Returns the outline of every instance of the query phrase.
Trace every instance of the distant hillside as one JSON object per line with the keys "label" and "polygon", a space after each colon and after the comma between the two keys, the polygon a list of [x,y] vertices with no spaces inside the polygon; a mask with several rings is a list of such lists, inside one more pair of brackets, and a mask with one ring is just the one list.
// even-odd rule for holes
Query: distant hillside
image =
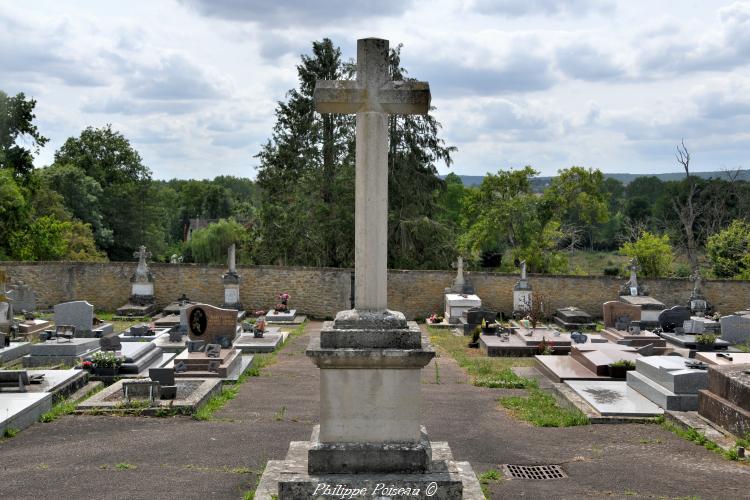
{"label": "distant hillside", "polygon": [[[604,174],[605,178],[614,178],[626,185],[638,177],[649,176],[656,177],[663,181],[672,181],[684,178],[684,173],[678,172],[669,172],[671,173],[651,174],[632,174],[620,173]],[[458,174],[465,186],[476,186],[481,184],[483,176],[462,175]],[[707,172],[694,172],[692,175],[698,176],[704,178],[718,178],[727,179],[727,173],[723,171],[709,171]],[[533,184],[536,189],[542,188],[549,184],[553,177],[538,177],[534,179]],[[750,182],[750,170],[742,170],[736,179]]]}

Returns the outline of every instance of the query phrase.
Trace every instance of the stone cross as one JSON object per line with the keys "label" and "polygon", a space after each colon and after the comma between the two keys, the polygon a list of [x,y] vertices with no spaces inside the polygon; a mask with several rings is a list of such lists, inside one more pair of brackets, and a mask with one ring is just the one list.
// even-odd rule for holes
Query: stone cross
{"label": "stone cross", "polygon": [[700,297],[702,293],[702,277],[699,271],[696,270],[690,277],[691,281],[694,281],[693,297]]}
{"label": "stone cross", "polygon": [[228,249],[228,265],[229,273],[236,273],[235,254],[236,245],[233,243]]}
{"label": "stone cross", "polygon": [[527,279],[526,265],[526,261],[524,260],[523,259],[520,263],[521,267],[521,279],[523,280]]}
{"label": "stone cross", "polygon": [[[631,261],[630,267],[629,265],[628,268],[631,272],[630,277],[629,286],[631,289],[631,295],[632,295],[637,295],[637,289],[638,287],[636,271],[641,269],[639,268],[637,258],[634,257]],[[636,289],[636,293],[634,294],[632,292],[633,287]]]}
{"label": "stone cross", "polygon": [[388,114],[427,114],[430,103],[429,83],[412,81],[391,81],[389,73],[389,45],[387,40],[372,38],[358,39],[356,80],[333,81],[329,80],[317,80],[314,92],[315,110],[320,113],[356,114],[355,236],[355,309],[381,311],[387,309],[387,279],[388,141]]}
{"label": "stone cross", "polygon": [[454,281],[454,285],[461,286],[465,285],[465,280],[463,274],[463,259],[460,255],[457,260],[456,266],[457,270],[457,275]]}
{"label": "stone cross", "polygon": [[135,274],[137,280],[141,281],[144,280],[148,281],[148,268],[145,260],[151,258],[152,254],[146,250],[146,246],[142,245],[139,247],[139,251],[134,252],[133,257],[139,258],[139,260]]}

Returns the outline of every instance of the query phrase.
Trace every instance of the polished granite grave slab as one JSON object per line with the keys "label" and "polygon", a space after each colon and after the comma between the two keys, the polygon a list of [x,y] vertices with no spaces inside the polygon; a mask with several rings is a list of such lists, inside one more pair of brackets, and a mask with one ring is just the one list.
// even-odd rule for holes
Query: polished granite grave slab
{"label": "polished granite grave slab", "polygon": [[272,352],[281,345],[285,341],[289,334],[288,332],[280,332],[278,328],[275,328],[276,331],[268,331],[264,333],[263,337],[257,338],[251,333],[242,333],[234,343],[233,347],[240,350],[244,353],[257,353]]}
{"label": "polished granite grave slab", "polygon": [[[697,350],[699,345],[696,340],[697,335],[689,334],[681,334],[666,332],[661,332],[659,335],[668,342],[683,348],[687,348],[693,350]],[[717,338],[713,347],[713,349],[706,348],[706,350],[726,350],[730,345],[730,343],[725,341],[720,338]]]}
{"label": "polished granite grave slab", "polygon": [[704,362],[710,365],[714,365],[723,366],[737,364],[750,364],[750,353],[736,352],[727,353],[707,352],[696,352],[694,360]]}

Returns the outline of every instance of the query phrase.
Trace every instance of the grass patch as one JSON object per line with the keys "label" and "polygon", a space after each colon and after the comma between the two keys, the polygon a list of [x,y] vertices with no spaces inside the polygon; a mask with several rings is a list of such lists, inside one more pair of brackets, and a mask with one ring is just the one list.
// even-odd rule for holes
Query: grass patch
{"label": "grass patch", "polygon": [[8,439],[15,437],[20,431],[21,430],[16,428],[10,427],[6,427],[6,428],[1,438]]}
{"label": "grass patch", "polygon": [[684,428],[671,422],[667,421],[663,418],[657,422],[664,428],[669,431],[686,440],[694,443],[718,454],[728,460],[735,461],[741,461],[737,449],[739,447],[745,447],[749,444],[748,439],[739,439],[731,449],[727,450],[722,449],[719,445],[707,438],[704,434],[693,428]]}
{"label": "grass patch", "polygon": [[72,413],[75,409],[77,405],[77,402],[66,399],[54,405],[50,411],[45,413],[40,416],[39,421],[44,423],[48,423],[52,422],[65,415]]}
{"label": "grass patch", "polygon": [[477,349],[467,348],[468,337],[458,337],[445,330],[428,327],[431,341],[448,352],[456,361],[472,378],[472,385],[495,388],[537,388],[536,381],[516,375],[510,368],[517,366],[533,366],[533,359],[527,358],[499,357],[488,357],[484,355]]}
{"label": "grass patch", "polygon": [[502,478],[502,472],[494,469],[490,469],[480,474],[479,477],[480,486],[485,497],[486,498],[490,498],[489,489],[489,484],[499,482]]}
{"label": "grass patch", "polygon": [[137,466],[133,464],[125,463],[119,463],[114,466],[118,470],[128,470],[137,469]]}
{"label": "grass patch", "polygon": [[560,407],[552,396],[536,388],[531,388],[527,396],[508,396],[500,399],[501,405],[509,410],[513,416],[529,422],[536,426],[543,427],[564,427],[586,425],[590,423],[587,417],[580,411]]}
{"label": "grass patch", "polygon": [[214,413],[224,407],[224,405],[235,398],[239,391],[242,384],[250,377],[260,376],[262,369],[276,362],[278,352],[292,339],[300,335],[304,330],[306,322],[293,329],[287,337],[287,340],[277,350],[272,353],[254,355],[252,367],[240,376],[236,382],[224,385],[220,394],[214,396],[204,405],[193,414],[193,419],[204,421],[209,420],[213,417]]}

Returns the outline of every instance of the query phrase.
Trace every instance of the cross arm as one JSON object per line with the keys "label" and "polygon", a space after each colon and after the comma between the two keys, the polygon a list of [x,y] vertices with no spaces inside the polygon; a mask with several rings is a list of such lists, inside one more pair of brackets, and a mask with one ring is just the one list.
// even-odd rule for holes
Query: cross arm
{"label": "cross arm", "polygon": [[378,94],[378,101],[383,111],[392,114],[398,114],[402,115],[411,114],[428,114],[431,98],[429,83],[416,81],[393,81],[387,83],[380,88]]}
{"label": "cross arm", "polygon": [[357,86],[356,80],[317,80],[313,95],[315,110],[320,113],[326,113],[349,114],[357,113],[363,106],[366,101],[366,90]]}

